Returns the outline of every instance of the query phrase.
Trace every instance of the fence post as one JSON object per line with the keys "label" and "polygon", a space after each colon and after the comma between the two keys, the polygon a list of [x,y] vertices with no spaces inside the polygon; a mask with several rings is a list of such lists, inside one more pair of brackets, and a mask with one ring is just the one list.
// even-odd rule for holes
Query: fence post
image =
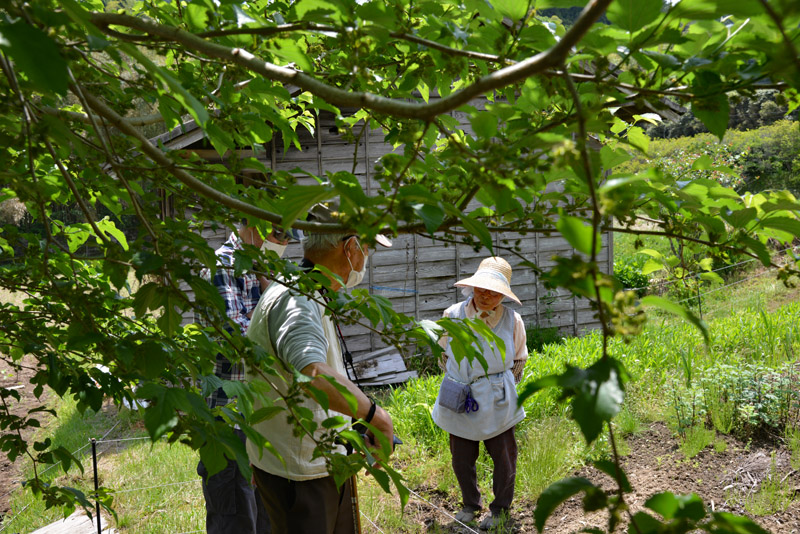
{"label": "fence post", "polygon": [[96,438],[91,438],[93,466],[94,476],[94,484],[96,504],[97,529],[97,533],[102,534],[101,517],[100,511],[98,473],[97,462]]}

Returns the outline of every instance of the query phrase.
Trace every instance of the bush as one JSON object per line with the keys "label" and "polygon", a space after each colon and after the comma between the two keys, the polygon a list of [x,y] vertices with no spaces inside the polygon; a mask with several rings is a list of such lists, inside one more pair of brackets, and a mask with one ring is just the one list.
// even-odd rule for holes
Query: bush
{"label": "bush", "polygon": [[649,277],[642,273],[642,263],[634,260],[626,261],[614,261],[614,275],[620,282],[625,289],[635,289],[638,296],[644,296],[647,292],[649,284]]}
{"label": "bush", "polygon": [[564,342],[564,338],[559,332],[558,327],[541,327],[538,325],[532,325],[527,327],[526,326],[527,348],[529,353],[535,351],[540,353],[544,346],[552,344],[559,344]]}
{"label": "bush", "polygon": [[[688,137],[653,140],[650,145],[650,158],[636,158],[619,167],[624,172],[637,173],[653,163],[663,171],[683,180],[702,178],[710,178],[741,193],[746,191],[756,193],[770,189],[787,189],[800,197],[800,130],[796,121],[780,120],[770,125],[747,131],[728,130],[722,142],[710,133],[703,133]],[[714,168],[692,169],[693,162],[703,156],[709,157]]]}

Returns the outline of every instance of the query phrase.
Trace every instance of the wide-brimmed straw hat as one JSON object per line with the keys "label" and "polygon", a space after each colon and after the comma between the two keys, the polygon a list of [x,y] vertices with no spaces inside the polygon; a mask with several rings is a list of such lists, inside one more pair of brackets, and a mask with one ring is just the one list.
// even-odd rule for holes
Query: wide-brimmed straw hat
{"label": "wide-brimmed straw hat", "polygon": [[520,304],[521,302],[511,289],[511,281],[512,269],[508,262],[502,258],[498,257],[489,257],[482,261],[474,275],[468,278],[459,281],[454,284],[457,287],[468,287],[479,288],[494,291],[502,294]]}

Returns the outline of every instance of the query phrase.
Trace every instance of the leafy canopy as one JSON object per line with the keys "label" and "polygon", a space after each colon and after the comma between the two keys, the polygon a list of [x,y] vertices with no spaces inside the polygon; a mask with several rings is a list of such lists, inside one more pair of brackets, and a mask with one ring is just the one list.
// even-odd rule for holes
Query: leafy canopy
{"label": "leafy canopy", "polygon": [[[799,203],[790,193],[775,191],[743,196],[711,180],[681,181],[664,168],[621,173],[615,167],[649,146],[639,121],[689,108],[720,139],[729,121],[728,91],[748,94],[768,86],[783,91],[790,111],[798,107],[800,6],[795,0],[685,0],[663,4],[658,0],[530,0],[372,0],[111,2],[106,9],[100,0],[8,0],[0,10],[0,116],[0,200],[19,199],[33,222],[27,226],[4,225],[0,233],[0,287],[24,296],[23,304],[0,304],[2,359],[18,365],[25,354],[35,359],[37,395],[47,386],[59,395],[75,394],[82,408],[98,409],[106,395],[118,402],[135,397],[149,401],[143,417],[150,437],[184,441],[198,450],[211,471],[220,466],[219,452],[247,464],[229,423],[237,423],[268,452],[272,446],[249,425],[288,409],[302,432],[314,429],[298,403],[308,391],[297,374],[286,390],[286,407],[253,408],[267,383],[224,385],[239,397],[235,407],[209,411],[202,397],[221,385],[211,371],[216,353],[258,366],[267,381],[280,381],[280,362],[230,330],[217,291],[197,275],[203,267],[214,269],[214,253],[196,231],[203,225],[221,228],[244,216],[266,233],[274,223],[310,231],[354,231],[368,241],[378,233],[415,233],[468,243],[493,253],[518,254],[512,244],[494,245],[491,232],[561,232],[578,253],[535,268],[546,282],[592,300],[605,337],[636,333],[639,303],[598,266],[600,235],[607,230],[661,234],[702,245],[710,256],[740,252],[772,265],[768,240],[787,242],[800,236]],[[340,133],[356,139],[366,123],[403,148],[380,159],[377,192],[367,197],[353,172],[323,172],[315,185],[298,185],[294,173],[269,169],[256,157],[237,156],[236,147],[250,147],[257,157],[273,139],[278,150],[299,149],[297,130],[312,130],[319,112],[333,113]],[[606,349],[596,365],[540,380],[535,387],[561,387],[587,439],[592,441],[620,408],[627,374]],[[393,311],[387,302],[358,291],[327,304],[330,308],[384,334],[389,341],[427,344],[437,352],[436,340],[444,329],[459,339],[458,357],[476,358],[471,331],[447,322],[419,321]],[[582,480],[570,479],[545,492],[535,520],[541,529],[556,503],[583,490],[586,509],[610,508],[613,528],[625,508],[626,483],[618,465],[605,467],[619,482],[619,494],[609,498]],[[725,514],[709,514],[691,499],[662,494],[647,505],[667,521],[687,522],[713,532],[757,532],[757,526]],[[222,165],[148,141],[147,131],[174,128],[191,118],[226,162]],[[298,274],[291,265],[248,248],[237,257],[235,271],[251,268],[284,277],[308,294],[327,279]],[[360,456],[330,455],[335,431],[319,439],[319,453],[331,456],[331,469],[340,480],[365,466],[388,491],[393,482],[406,499],[398,472],[377,470]],[[12,459],[25,453],[39,462],[74,462],[64,452],[4,435],[1,447]],[[343,218],[339,224],[308,223],[303,217],[312,203],[340,196]],[[30,485],[52,504],[85,504],[85,497],[55,486]],[[585,7],[569,29],[539,9]],[[705,328],[691,313],[663,299],[651,298],[649,302]],[[181,324],[181,314],[194,310],[216,325],[207,329]],[[657,532],[659,520],[640,511],[637,532]],[[16,428],[37,425],[35,411],[13,422]],[[188,217],[160,216],[165,202]],[[4,407],[0,426],[7,427],[14,417]],[[124,221],[135,221],[136,231],[122,232]],[[363,451],[358,435],[341,433]],[[195,304],[185,297],[186,285],[198,296]],[[785,278],[795,270],[792,264],[779,272]]]}

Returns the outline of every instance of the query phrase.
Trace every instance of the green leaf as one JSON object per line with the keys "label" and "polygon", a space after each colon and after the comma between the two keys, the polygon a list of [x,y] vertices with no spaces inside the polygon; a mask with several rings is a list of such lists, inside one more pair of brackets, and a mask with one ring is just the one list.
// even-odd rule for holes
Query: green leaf
{"label": "green leaf", "polygon": [[141,386],[137,391],[137,397],[141,399],[145,399],[151,402],[150,406],[144,411],[144,424],[152,440],[157,440],[177,425],[178,421],[177,411],[179,407],[178,399],[175,394],[175,390],[150,382]]}
{"label": "green leaf", "polygon": [[704,154],[695,160],[692,165],[692,170],[705,170],[710,169],[713,165],[713,161],[710,156]]}
{"label": "green leaf", "polygon": [[68,69],[66,61],[61,57],[59,48],[51,38],[39,29],[19,19],[16,23],[0,25],[0,45],[14,61],[17,68],[23,72],[34,87],[43,92],[54,92],[60,95],[65,95],[68,87]]}
{"label": "green leaf", "polygon": [[588,479],[581,477],[570,477],[556,482],[547,487],[538,498],[534,514],[535,524],[538,531],[542,533],[546,521],[557,507],[569,498],[578,493],[594,486]]}
{"label": "green leaf", "polygon": [[360,4],[356,11],[357,15],[363,19],[371,21],[380,26],[382,30],[395,30],[397,26],[397,21],[394,12],[387,3],[376,1]]}
{"label": "green leaf", "polygon": [[746,517],[736,515],[726,512],[714,512],[708,526],[717,527],[713,532],[718,532],[724,534],[769,534],[769,532],[750,519]]}
{"label": "green leaf", "polygon": [[445,216],[445,212],[440,207],[427,204],[416,204],[412,206],[415,213],[423,222],[428,232],[432,234],[438,229],[444,220]]}
{"label": "green leaf", "polygon": [[656,307],[680,317],[699,329],[706,343],[709,343],[709,333],[706,323],[689,310],[667,299],[651,295],[641,298],[642,305]]}
{"label": "green leaf", "polygon": [[650,140],[644,132],[642,128],[638,127],[632,127],[628,130],[627,139],[631,146],[640,150],[641,152],[646,154],[648,152]]}
{"label": "green leaf", "polygon": [[721,215],[723,219],[735,228],[745,228],[749,223],[755,219],[758,213],[756,209],[751,207],[737,210],[722,210]]}
{"label": "green leaf", "polygon": [[473,235],[477,237],[481,243],[483,245],[491,252],[493,249],[493,243],[492,236],[483,222],[477,219],[471,218],[470,216],[462,214],[461,221],[465,229]]}
{"label": "green leaf", "polygon": [[289,228],[296,219],[303,213],[307,212],[310,207],[319,202],[329,199],[333,192],[331,187],[320,185],[315,186],[289,187],[279,204],[282,208],[282,220],[281,225],[285,228]]}
{"label": "green leaf", "polygon": [[163,311],[157,322],[160,329],[169,337],[173,336],[180,326],[182,319],[182,315],[176,308],[183,303],[182,300],[167,292],[165,292],[163,298]]}
{"label": "green leaf", "polygon": [[114,222],[107,217],[106,217],[101,220],[96,222],[97,227],[102,231],[114,237],[120,244],[124,250],[128,250],[128,246],[127,239],[122,231],[117,228]]}
{"label": "green leaf", "polygon": [[778,230],[789,233],[796,237],[800,237],[800,221],[796,219],[788,217],[769,217],[761,220],[761,226]]}
{"label": "green leaf", "polygon": [[710,132],[718,137],[722,141],[729,122],[730,109],[727,97],[723,94],[700,100],[696,100],[692,102],[691,110],[698,119],[707,127]]}
{"label": "green leaf", "polygon": [[593,237],[597,238],[591,226],[584,224],[583,220],[579,218],[570,216],[562,213],[557,223],[557,229],[570,244],[575,249],[587,255],[591,254]]}
{"label": "green leaf", "polygon": [[298,42],[290,39],[278,39],[273,41],[270,50],[276,55],[290,63],[294,63],[298,69],[307,72],[313,71],[313,64],[311,60],[302,48],[298,44]]}
{"label": "green leaf", "polygon": [[152,74],[159,79],[170,89],[172,97],[176,99],[200,126],[203,128],[209,119],[209,115],[207,110],[203,104],[196,98],[167,70],[156,65],[135,46],[128,43],[123,43],[119,45],[122,50],[140,63]]}
{"label": "green leaf", "polygon": [[479,111],[469,118],[471,124],[476,134],[485,139],[489,139],[493,137],[497,134],[498,119],[497,116],[489,112],[484,111],[484,112]]}
{"label": "green leaf", "polygon": [[619,412],[624,398],[624,392],[621,377],[617,367],[619,363],[614,360],[600,360],[580,374],[580,382],[574,386],[575,392],[572,417],[578,424],[587,443],[592,443],[602,431],[603,423],[608,422]]}
{"label": "green leaf", "polygon": [[698,521],[704,518],[706,514],[705,508],[701,499],[696,495],[675,495],[668,491],[654,495],[645,502],[645,506],[658,513],[666,519],[687,519]]}
{"label": "green leaf", "polygon": [[187,21],[190,29],[193,31],[205,31],[208,26],[208,7],[200,5],[196,3],[190,3],[186,8],[185,12]]}
{"label": "green leaf", "polygon": [[633,490],[624,470],[614,462],[610,460],[598,460],[593,463],[594,467],[612,477],[615,481],[620,480],[622,489],[625,492],[632,492]]}
{"label": "green leaf", "polygon": [[645,263],[642,268],[642,274],[647,275],[652,274],[650,273],[656,272],[665,268],[665,266],[662,262],[652,259],[648,259]]}
{"label": "green leaf", "polygon": [[537,9],[554,8],[584,7],[588,2],[588,0],[537,0],[535,4]]}
{"label": "green leaf", "polygon": [[209,121],[206,125],[204,129],[209,140],[221,158],[228,152],[234,150],[236,147],[236,143],[232,135],[228,132],[224,130],[214,121]]}
{"label": "green leaf", "polygon": [[632,33],[640,29],[646,25],[654,21],[659,17],[662,6],[662,0],[615,0],[609,7],[606,13],[609,20],[617,26],[627,31]]}
{"label": "green leaf", "polygon": [[512,21],[517,21],[525,17],[527,10],[529,4],[527,0],[490,0],[491,5],[502,15],[505,17],[509,17]]}
{"label": "green leaf", "polygon": [[645,512],[638,512],[633,515],[633,521],[628,530],[628,534],[658,534],[662,532],[661,527],[662,527],[662,523],[647,513]]}
{"label": "green leaf", "polygon": [[745,245],[755,254],[765,267],[768,267],[771,263],[771,254],[767,247],[760,241],[748,236],[740,236],[739,241]]}
{"label": "green leaf", "polygon": [[[614,149],[607,145],[603,145],[600,151],[601,160],[604,169],[608,170],[632,159],[632,156],[627,151],[620,149]],[[635,179],[641,180],[641,178],[632,178]]]}

